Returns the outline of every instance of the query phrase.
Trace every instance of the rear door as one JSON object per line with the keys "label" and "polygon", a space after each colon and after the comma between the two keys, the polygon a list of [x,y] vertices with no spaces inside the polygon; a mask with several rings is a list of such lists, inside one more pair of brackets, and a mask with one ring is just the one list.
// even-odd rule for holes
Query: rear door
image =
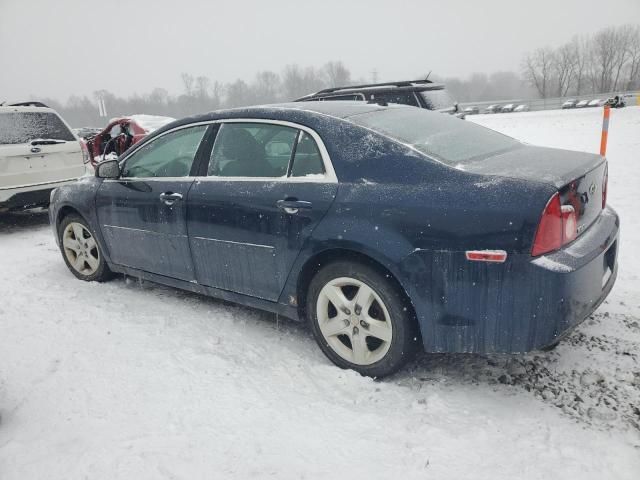
{"label": "rear door", "polygon": [[277,301],[293,264],[303,245],[333,202],[337,189],[337,181],[323,144],[315,133],[292,124],[256,121],[225,123],[219,129],[207,168],[207,176],[197,180],[189,193],[188,203],[189,213],[188,224],[189,238],[198,282],[205,285],[273,301]]}
{"label": "rear door", "polygon": [[171,131],[158,137],[135,151],[124,160],[122,177],[116,180],[104,180],[97,193],[96,204],[99,222],[113,263],[191,282],[195,278],[187,234],[186,213],[186,199],[194,180],[192,173],[195,161],[209,127],[204,124]]}
{"label": "rear door", "polygon": [[78,178],[85,173],[80,143],[60,117],[54,111],[11,111],[0,113],[0,188],[11,188],[51,183]]}

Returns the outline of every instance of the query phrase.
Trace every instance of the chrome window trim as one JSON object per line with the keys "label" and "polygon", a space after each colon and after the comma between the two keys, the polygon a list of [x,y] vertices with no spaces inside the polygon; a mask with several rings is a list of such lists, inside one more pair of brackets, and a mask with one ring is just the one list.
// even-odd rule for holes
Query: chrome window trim
{"label": "chrome window trim", "polygon": [[174,181],[187,179],[201,181],[258,181],[306,183],[339,183],[325,144],[315,130],[303,125],[287,121],[256,118],[230,118],[224,119],[210,120],[182,125],[163,132],[149,142],[137,147],[119,162],[121,168],[128,159],[146,145],[151,143],[168,134],[182,129],[205,125],[232,123],[259,123],[279,125],[297,129],[308,133],[314,140],[320,151],[325,169],[324,175],[295,177],[291,176],[271,177],[202,176],[172,177],[121,177],[117,179],[111,179],[111,181]]}

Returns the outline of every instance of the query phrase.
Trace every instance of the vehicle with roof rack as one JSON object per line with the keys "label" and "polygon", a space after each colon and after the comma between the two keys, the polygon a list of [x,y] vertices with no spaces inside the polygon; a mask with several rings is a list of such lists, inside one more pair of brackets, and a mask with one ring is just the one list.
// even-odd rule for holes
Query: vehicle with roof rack
{"label": "vehicle with roof rack", "polygon": [[67,124],[56,111],[39,102],[30,101],[10,104],[0,103],[0,212],[17,209],[45,206],[49,204],[50,192],[55,188],[75,181],[79,177],[85,174],[85,165],[88,161],[88,152]]}
{"label": "vehicle with roof rack", "polygon": [[449,93],[444,84],[433,82],[427,79],[411,80],[327,88],[300,98],[294,101],[364,101],[372,103],[387,104],[391,103],[408,105],[455,115],[461,118],[465,116],[454,99]]}

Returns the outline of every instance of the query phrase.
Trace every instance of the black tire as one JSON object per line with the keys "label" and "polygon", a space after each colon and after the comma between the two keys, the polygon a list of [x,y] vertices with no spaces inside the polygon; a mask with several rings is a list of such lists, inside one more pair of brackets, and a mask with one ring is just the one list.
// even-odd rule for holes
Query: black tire
{"label": "black tire", "polygon": [[[341,368],[354,370],[363,375],[378,378],[387,376],[399,370],[403,365],[414,357],[420,346],[421,340],[413,310],[406,297],[400,289],[393,281],[377,270],[361,262],[345,261],[337,261],[324,266],[311,280],[307,294],[306,314],[315,338],[322,351],[334,363]],[[392,328],[392,336],[385,354],[379,360],[366,365],[356,364],[344,358],[330,344],[321,331],[317,312],[319,296],[325,285],[342,277],[346,277],[358,280],[373,290],[382,301],[387,310]]]}
{"label": "black tire", "polygon": [[[95,235],[85,220],[80,216],[76,214],[69,214],[63,218],[58,227],[57,231],[60,249],[64,260],[70,271],[78,278],[85,281],[92,281],[103,282],[112,278],[113,274],[109,268],[100,249],[100,245],[95,239]],[[94,272],[88,274],[84,274],[76,269],[71,263],[65,250],[63,243],[63,235],[68,226],[73,223],[81,224],[87,232],[92,236],[95,241],[94,255],[97,251],[97,267]]]}

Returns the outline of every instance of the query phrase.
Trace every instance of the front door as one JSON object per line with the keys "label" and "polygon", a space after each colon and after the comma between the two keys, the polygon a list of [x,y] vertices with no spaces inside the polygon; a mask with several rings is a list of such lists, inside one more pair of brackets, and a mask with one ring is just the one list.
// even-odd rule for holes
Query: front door
{"label": "front door", "polygon": [[187,234],[186,211],[186,200],[193,183],[191,172],[207,129],[206,124],[176,130],[160,136],[136,150],[123,161],[121,178],[114,180],[104,180],[98,191],[96,201],[98,218],[113,263],[188,281],[195,279]]}
{"label": "front door", "polygon": [[274,301],[278,300],[292,265],[305,242],[328,209],[335,197],[337,185],[333,172],[328,172],[317,144],[311,134],[291,126],[267,123],[224,123],[218,131],[208,166],[208,176],[193,185],[188,198],[188,228],[197,281],[201,284]]}

